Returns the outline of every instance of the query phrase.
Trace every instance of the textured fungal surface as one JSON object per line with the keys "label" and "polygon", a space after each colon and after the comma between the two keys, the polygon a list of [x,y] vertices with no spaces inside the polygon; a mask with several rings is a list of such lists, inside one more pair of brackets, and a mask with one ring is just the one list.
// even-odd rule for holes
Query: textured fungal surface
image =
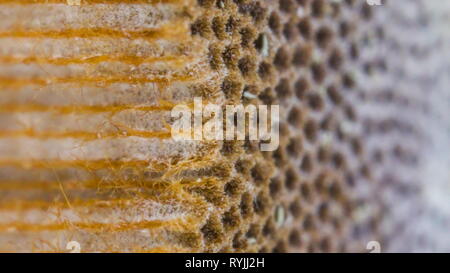
{"label": "textured fungal surface", "polygon": [[[381,1],[382,6],[371,6],[358,0],[82,0],[0,0],[0,252],[65,252],[68,241],[77,241],[84,252],[365,252],[368,241],[380,241],[383,251],[419,251],[448,250],[450,163],[449,30],[450,6],[433,1]],[[192,104],[195,97],[219,105],[280,105],[280,146],[273,152],[260,151],[260,141],[175,140],[171,134],[173,107],[178,104]]]}

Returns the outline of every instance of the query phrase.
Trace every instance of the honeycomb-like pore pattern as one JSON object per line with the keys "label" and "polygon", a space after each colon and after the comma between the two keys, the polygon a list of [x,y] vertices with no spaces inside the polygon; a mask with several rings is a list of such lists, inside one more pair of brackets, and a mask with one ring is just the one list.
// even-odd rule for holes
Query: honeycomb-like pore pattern
{"label": "honeycomb-like pore pattern", "polygon": [[[228,233],[232,236],[232,245],[227,245],[227,238],[222,238],[222,251],[299,252],[317,252],[362,251],[368,238],[377,238],[378,207],[370,202],[370,198],[358,199],[361,194],[354,183],[371,183],[369,156],[364,153],[357,113],[346,96],[357,89],[357,83],[353,73],[363,65],[358,58],[358,48],[364,46],[363,33],[358,32],[358,25],[370,24],[371,10],[366,4],[353,1],[332,2],[328,1],[216,1],[200,2],[207,15],[196,20],[193,26],[193,33],[205,37],[210,44],[211,67],[218,71],[225,70],[226,75],[222,88],[228,103],[280,104],[282,110],[281,115],[280,133],[281,141],[279,149],[270,153],[258,151],[258,143],[246,142],[243,147],[244,152],[235,158],[234,171],[224,189],[230,197],[228,208],[233,211],[239,206],[240,212],[231,222],[231,211],[226,212],[222,217],[223,227],[217,226],[217,234]],[[241,224],[236,229],[229,231],[230,222]],[[372,209],[371,213],[359,212],[368,208]],[[219,14],[209,15],[212,10]],[[225,23],[221,28],[217,22]],[[198,25],[204,26],[200,32]],[[209,24],[212,31],[206,30]]]}
{"label": "honeycomb-like pore pattern", "polygon": [[[379,239],[379,226],[382,207],[372,192],[380,179],[378,171],[392,153],[399,161],[415,161],[405,147],[398,145],[390,151],[374,146],[370,137],[377,132],[402,127],[403,121],[375,119],[360,114],[358,104],[376,99],[392,99],[392,93],[369,93],[362,79],[377,73],[387,73],[386,61],[377,55],[367,53],[372,43],[384,41],[386,31],[374,9],[364,1],[348,0],[81,0],[81,5],[68,5],[62,0],[2,0],[0,7],[0,251],[65,251],[66,242],[77,240],[84,251],[157,252],[333,252],[366,251],[366,242]],[[260,152],[258,141],[175,141],[170,136],[170,110],[178,103],[191,103],[194,97],[201,97],[204,103],[280,105],[280,146],[275,152]]]}

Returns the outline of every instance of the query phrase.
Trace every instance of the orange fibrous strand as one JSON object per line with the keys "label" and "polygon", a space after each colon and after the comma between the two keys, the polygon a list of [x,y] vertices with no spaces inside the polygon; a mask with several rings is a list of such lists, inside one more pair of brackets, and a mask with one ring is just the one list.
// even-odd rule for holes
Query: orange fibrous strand
{"label": "orange fibrous strand", "polygon": [[0,131],[0,138],[5,137],[9,138],[20,137],[31,137],[37,139],[64,138],[73,138],[87,140],[99,139],[112,138],[121,138],[135,136],[135,137],[150,138],[154,138],[167,139],[171,137],[171,132],[154,132],[150,131],[128,130],[126,132],[114,133],[107,133],[85,132],[81,131],[59,132],[39,132],[32,130],[24,130],[22,131]]}
{"label": "orange fibrous strand", "polygon": [[194,80],[194,76],[184,75],[174,76],[166,77],[168,76],[158,77],[145,77],[137,78],[128,76],[110,77],[78,77],[58,78],[54,77],[48,78],[22,78],[0,77],[0,87],[19,87],[27,85],[37,85],[44,86],[49,84],[68,83],[98,85],[98,86],[111,84],[116,83],[142,84],[145,83],[162,83],[176,81],[189,81]]}
{"label": "orange fibrous strand", "polygon": [[118,223],[110,224],[106,223],[90,222],[85,223],[83,222],[68,222],[45,224],[38,225],[21,222],[17,222],[5,224],[0,224],[0,232],[11,230],[26,231],[53,231],[71,229],[69,228],[77,229],[93,231],[98,232],[117,232],[129,230],[133,229],[154,228],[159,228],[161,227],[168,228],[172,226],[178,227],[176,226],[183,225],[179,219],[165,221],[159,220],[132,222]]}
{"label": "orange fibrous strand", "polygon": [[68,57],[66,58],[62,57],[62,58],[41,57],[33,56],[24,57],[4,56],[0,56],[0,63],[7,64],[30,64],[34,63],[47,64],[59,65],[80,64],[96,64],[104,62],[119,62],[134,65],[138,65],[146,63],[153,63],[160,62],[167,63],[184,64],[188,62],[193,60],[193,57],[180,55],[181,56],[159,56],[149,57],[129,56],[125,55],[121,56],[103,55],[97,56],[81,57],[73,58]]}
{"label": "orange fibrous strand", "polygon": [[[183,3],[183,0],[80,0],[80,5],[106,4],[170,4]],[[19,4],[23,5],[32,4],[66,4],[70,5],[70,1],[66,0],[0,0],[0,4]]]}
{"label": "orange fibrous strand", "polygon": [[117,30],[109,28],[103,28],[99,27],[95,28],[87,28],[52,30],[27,30],[19,28],[0,32],[0,38],[37,38],[56,39],[79,38],[108,38],[115,39],[119,38],[151,40],[162,39],[179,39],[184,37],[188,32],[185,24],[181,21],[177,21],[170,24],[162,26],[161,28],[130,31]]}
{"label": "orange fibrous strand", "polygon": [[170,105],[158,106],[148,106],[126,105],[103,106],[99,105],[68,105],[64,106],[54,105],[27,104],[6,104],[0,106],[0,112],[45,112],[49,111],[56,112],[60,114],[81,113],[91,113],[110,112],[115,113],[127,110],[146,111],[166,111],[170,110],[174,107]]}

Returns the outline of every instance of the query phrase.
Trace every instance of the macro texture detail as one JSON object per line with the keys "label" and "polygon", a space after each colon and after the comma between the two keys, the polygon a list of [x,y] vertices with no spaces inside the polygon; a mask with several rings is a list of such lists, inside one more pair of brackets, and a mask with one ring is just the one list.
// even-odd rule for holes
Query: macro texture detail
{"label": "macro texture detail", "polygon": [[[65,252],[68,241],[77,241],[84,252],[365,252],[368,241],[379,241],[385,251],[448,250],[449,244],[432,237],[433,229],[445,233],[450,224],[449,194],[450,174],[449,86],[449,60],[450,33],[441,26],[449,23],[450,5],[437,6],[436,1],[382,1],[382,6],[372,6],[358,0],[92,0],[0,0],[0,252]],[[260,151],[260,141],[176,140],[171,136],[172,108],[179,104],[192,105],[194,98],[218,105],[280,105],[280,146],[273,152]],[[410,225],[416,211],[418,226]],[[438,228],[429,226],[435,219],[439,219]]]}

